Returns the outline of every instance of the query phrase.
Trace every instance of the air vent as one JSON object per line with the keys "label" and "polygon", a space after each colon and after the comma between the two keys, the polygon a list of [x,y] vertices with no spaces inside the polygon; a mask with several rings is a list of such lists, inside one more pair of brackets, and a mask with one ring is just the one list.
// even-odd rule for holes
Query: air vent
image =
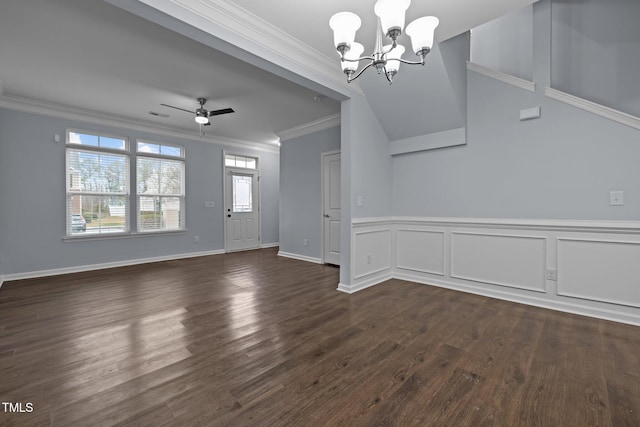
{"label": "air vent", "polygon": [[167,114],[160,113],[153,111],[149,111],[149,114],[155,116],[163,118],[167,118],[170,116]]}

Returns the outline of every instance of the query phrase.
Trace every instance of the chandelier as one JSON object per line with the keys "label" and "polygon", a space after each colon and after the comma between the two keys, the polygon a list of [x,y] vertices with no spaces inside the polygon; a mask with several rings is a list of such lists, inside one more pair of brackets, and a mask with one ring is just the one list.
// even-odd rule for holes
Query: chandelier
{"label": "chandelier", "polygon": [[[374,52],[369,56],[360,56],[365,51],[362,44],[355,42],[355,34],[361,25],[361,19],[355,14],[351,12],[339,12],[331,17],[329,24],[334,33],[334,44],[340,56],[342,69],[347,76],[348,83],[355,80],[367,69],[373,66],[379,74],[384,73],[390,84],[397,73],[401,63],[412,65],[424,65],[426,56],[432,48],[435,30],[439,23],[438,17],[428,16],[416,19],[406,27],[406,33],[411,37],[412,49],[416,55],[420,57],[420,61],[409,61],[402,58],[405,48],[397,43],[397,39],[402,33],[405,21],[405,13],[412,0],[378,0],[374,7],[374,11],[378,18],[377,23],[377,34]],[[369,61],[366,66],[357,72],[360,61]],[[383,45],[383,34],[391,40],[391,44]]]}

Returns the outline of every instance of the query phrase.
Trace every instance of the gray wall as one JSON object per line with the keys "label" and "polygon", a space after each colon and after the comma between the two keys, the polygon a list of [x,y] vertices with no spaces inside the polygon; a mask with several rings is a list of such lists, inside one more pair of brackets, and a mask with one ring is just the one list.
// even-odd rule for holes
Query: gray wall
{"label": "gray wall", "polygon": [[[342,176],[350,174],[351,218],[361,218],[387,216],[391,214],[391,184],[392,180],[391,167],[391,157],[389,153],[389,141],[381,125],[366,99],[362,97],[356,96],[347,102],[343,102],[342,109],[346,106],[350,111],[349,135],[351,156],[348,163],[343,163]],[[363,206],[357,206],[357,199],[361,195],[363,202]]]}
{"label": "gray wall", "polygon": [[[433,49],[426,58],[424,66],[402,64],[391,86],[384,77],[371,70],[364,72],[358,81],[372,110],[375,114],[389,140],[397,140],[457,128],[464,126],[466,71],[466,61],[468,60],[469,42],[468,34],[464,33],[441,43],[435,43]],[[402,57],[413,61],[420,58],[408,50]],[[411,48],[406,42],[404,47]]]}
{"label": "gray wall", "polygon": [[[0,257],[2,274],[16,274],[61,268],[224,249],[223,220],[222,150],[239,154],[256,155],[261,159],[262,243],[276,243],[278,238],[278,208],[279,154],[216,145],[205,141],[183,140],[167,136],[0,109]],[[186,150],[186,219],[187,233],[121,238],[64,242],[65,226],[65,131],[68,127],[125,136],[132,142],[137,138],[183,145]],[[214,200],[216,208],[204,208],[204,200]],[[54,134],[60,134],[62,142],[54,142]],[[193,235],[200,236],[200,243],[194,243]]]}
{"label": "gray wall", "polygon": [[[282,142],[280,153],[280,251],[315,258],[322,258],[321,245],[322,236],[321,231],[322,176],[321,153],[340,149],[340,127],[335,127]],[[304,239],[308,239],[308,247],[303,246]]]}
{"label": "gray wall", "polygon": [[471,61],[489,68],[531,81],[532,74],[533,41],[532,4],[473,29],[471,33]]}
{"label": "gray wall", "polygon": [[[539,95],[522,90],[469,71],[467,145],[396,157],[393,164],[394,176],[393,199],[394,215],[418,216],[571,219],[599,219],[640,220],[640,168],[636,165],[640,156],[639,131]],[[536,120],[519,122],[519,109],[542,105],[542,117]],[[625,206],[609,206],[610,190],[625,190]]]}
{"label": "gray wall", "polygon": [[640,85],[637,80],[640,75],[640,2],[636,0],[584,0],[571,2],[553,0],[552,5],[553,20],[552,25],[552,86],[557,89],[607,106],[640,117]]}
{"label": "gray wall", "polygon": [[[389,216],[391,212],[391,157],[389,153],[389,141],[375,114],[364,96],[355,96],[341,103],[341,249],[340,284],[350,285],[351,224],[354,218]],[[364,206],[357,206],[357,196],[362,196]]]}
{"label": "gray wall", "polygon": [[[547,0],[534,4],[534,79],[537,84],[536,92],[532,93],[472,72],[468,73],[467,145],[395,157],[393,163],[393,215],[421,216],[556,219],[640,220],[640,169],[636,164],[640,156],[639,131],[554,100],[543,95],[550,71],[551,55],[549,40],[551,17]],[[541,106],[541,119],[519,122],[519,110],[535,106]],[[609,206],[609,193],[612,189],[625,191],[625,206]],[[612,76],[627,73],[619,64]],[[577,76],[583,71],[575,70]]]}

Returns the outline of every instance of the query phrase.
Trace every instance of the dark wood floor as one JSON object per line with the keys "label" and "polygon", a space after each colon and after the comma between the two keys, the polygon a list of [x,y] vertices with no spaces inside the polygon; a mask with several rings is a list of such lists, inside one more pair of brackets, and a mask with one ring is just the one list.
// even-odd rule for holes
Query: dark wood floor
{"label": "dark wood floor", "polygon": [[0,401],[34,405],[31,413],[11,414],[0,411],[0,425],[121,425],[348,426],[408,425],[423,426],[640,426],[640,328],[394,280],[349,296],[336,291],[338,269],[282,258],[272,249],[6,283],[0,291]]}

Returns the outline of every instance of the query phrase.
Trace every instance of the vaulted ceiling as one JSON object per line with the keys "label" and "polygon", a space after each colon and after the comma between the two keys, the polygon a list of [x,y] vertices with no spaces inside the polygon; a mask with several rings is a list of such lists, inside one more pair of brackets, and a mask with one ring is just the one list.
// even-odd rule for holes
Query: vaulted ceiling
{"label": "vaulted ceiling", "polygon": [[[425,121],[409,120],[392,105],[411,107],[416,115],[432,117],[441,126],[456,113],[464,114],[457,88],[453,87],[450,78],[465,63],[458,58],[451,62],[447,57],[460,57],[461,39],[455,36],[534,0],[414,0],[407,14],[407,21],[426,14],[438,15],[442,22],[435,36],[440,43],[429,56],[427,67],[402,68],[397,81],[391,88],[374,73],[347,90],[333,46],[328,20],[333,13],[345,9],[358,13],[364,20],[356,38],[371,50],[374,37],[373,0],[294,2],[287,0],[208,0],[29,0],[2,0],[0,17],[0,106],[26,102],[83,112],[88,114],[138,122],[151,126],[197,135],[198,129],[190,114],[160,106],[164,103],[191,110],[196,108],[196,97],[207,97],[209,109],[232,107],[237,113],[218,117],[207,131],[209,135],[273,145],[281,132],[339,113],[339,99],[350,90],[362,90],[367,96],[389,137],[394,140],[434,130],[425,128]],[[210,32],[213,38],[226,39],[235,49],[225,49],[203,37]],[[321,78],[297,78],[302,68],[319,70]],[[287,44],[296,45],[301,59],[280,54]],[[165,118],[149,115],[150,111],[170,115]]]}

